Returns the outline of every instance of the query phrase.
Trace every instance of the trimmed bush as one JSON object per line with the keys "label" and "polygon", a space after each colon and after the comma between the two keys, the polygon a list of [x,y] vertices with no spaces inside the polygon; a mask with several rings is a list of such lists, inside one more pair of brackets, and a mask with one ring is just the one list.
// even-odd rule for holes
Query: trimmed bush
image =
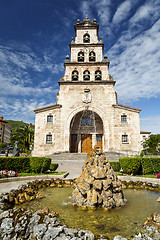
{"label": "trimmed bush", "polygon": [[12,170],[18,172],[30,172],[31,168],[30,170],[30,158],[28,157],[0,157],[0,170],[5,170],[3,169]]}
{"label": "trimmed bush", "polygon": [[127,157],[125,158],[121,158],[119,159],[120,165],[124,173],[136,175],[136,174],[140,174],[141,172],[141,158],[139,157]]}
{"label": "trimmed bush", "polygon": [[151,173],[155,174],[160,172],[160,157],[144,157],[141,159],[142,167],[142,173],[145,174],[153,174]]}
{"label": "trimmed bush", "polygon": [[51,162],[51,158],[39,157],[30,157],[30,162],[31,172],[38,173],[44,173],[49,169]]}
{"label": "trimmed bush", "polygon": [[119,162],[117,161],[112,161],[110,162],[109,162],[114,171],[118,172],[119,170],[120,172],[121,167]]}
{"label": "trimmed bush", "polygon": [[51,163],[51,159],[50,158],[40,157],[0,157],[0,170],[5,170],[3,169],[12,170],[18,172],[24,172],[45,173],[49,168]]}
{"label": "trimmed bush", "polygon": [[58,163],[51,163],[49,169],[54,172],[58,167]]}

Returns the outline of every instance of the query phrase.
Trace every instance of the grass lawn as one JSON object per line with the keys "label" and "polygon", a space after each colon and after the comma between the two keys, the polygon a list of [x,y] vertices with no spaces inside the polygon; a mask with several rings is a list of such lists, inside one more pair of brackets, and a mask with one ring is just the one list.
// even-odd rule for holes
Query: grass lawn
{"label": "grass lawn", "polygon": [[45,175],[62,175],[66,173],[66,171],[64,172],[54,172],[40,173],[20,173],[19,172],[18,177],[33,176],[37,176],[40,175],[38,176]]}
{"label": "grass lawn", "polygon": [[117,175],[120,176],[126,176],[139,177],[152,178],[156,178],[156,174],[152,174],[142,175],[126,175],[128,174],[124,175],[124,174],[120,172],[116,172]]}

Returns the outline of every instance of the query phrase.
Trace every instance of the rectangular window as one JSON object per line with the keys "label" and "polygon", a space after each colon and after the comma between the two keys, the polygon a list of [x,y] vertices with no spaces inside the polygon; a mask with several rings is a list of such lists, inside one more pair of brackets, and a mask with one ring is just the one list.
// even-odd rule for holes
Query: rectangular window
{"label": "rectangular window", "polygon": [[122,135],[122,143],[128,143],[128,135]]}
{"label": "rectangular window", "polygon": [[53,115],[48,115],[47,118],[47,123],[53,123]]}
{"label": "rectangular window", "polygon": [[127,122],[127,115],[121,115],[121,122]]}
{"label": "rectangular window", "polygon": [[47,144],[51,144],[52,142],[52,136],[53,135],[50,134],[46,135],[46,142]]}

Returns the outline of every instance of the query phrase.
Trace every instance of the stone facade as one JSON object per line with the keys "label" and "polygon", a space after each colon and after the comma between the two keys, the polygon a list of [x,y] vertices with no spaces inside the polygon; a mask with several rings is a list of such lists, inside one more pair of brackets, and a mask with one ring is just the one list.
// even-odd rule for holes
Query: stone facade
{"label": "stone facade", "polygon": [[100,146],[104,152],[113,152],[122,153],[130,155],[134,155],[139,153],[141,149],[139,115],[140,109],[125,106],[117,103],[117,96],[114,90],[115,81],[112,76],[108,73],[109,63],[107,55],[103,56],[103,51],[104,45],[98,37],[98,31],[99,27],[95,19],[92,23],[87,17],[81,23],[78,19],[75,25],[75,41],[73,37],[70,46],[71,59],[67,54],[65,64],[65,73],[59,82],[60,90],[57,96],[57,104],[34,110],[36,115],[35,124],[35,138],[33,155],[40,156],[63,152],[88,152],[96,145]]}
{"label": "stone facade", "polygon": [[7,145],[10,141],[11,131],[10,125],[9,127],[8,122],[3,119],[3,116],[0,116],[0,143],[7,143]]}

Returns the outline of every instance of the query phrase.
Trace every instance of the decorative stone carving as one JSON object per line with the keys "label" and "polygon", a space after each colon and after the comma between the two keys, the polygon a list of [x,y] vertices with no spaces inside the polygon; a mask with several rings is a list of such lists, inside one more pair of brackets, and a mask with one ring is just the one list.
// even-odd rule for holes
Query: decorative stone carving
{"label": "decorative stone carving", "polygon": [[90,103],[91,103],[92,99],[91,93],[89,88],[85,88],[84,91],[82,99],[83,103],[87,103],[85,104]]}

